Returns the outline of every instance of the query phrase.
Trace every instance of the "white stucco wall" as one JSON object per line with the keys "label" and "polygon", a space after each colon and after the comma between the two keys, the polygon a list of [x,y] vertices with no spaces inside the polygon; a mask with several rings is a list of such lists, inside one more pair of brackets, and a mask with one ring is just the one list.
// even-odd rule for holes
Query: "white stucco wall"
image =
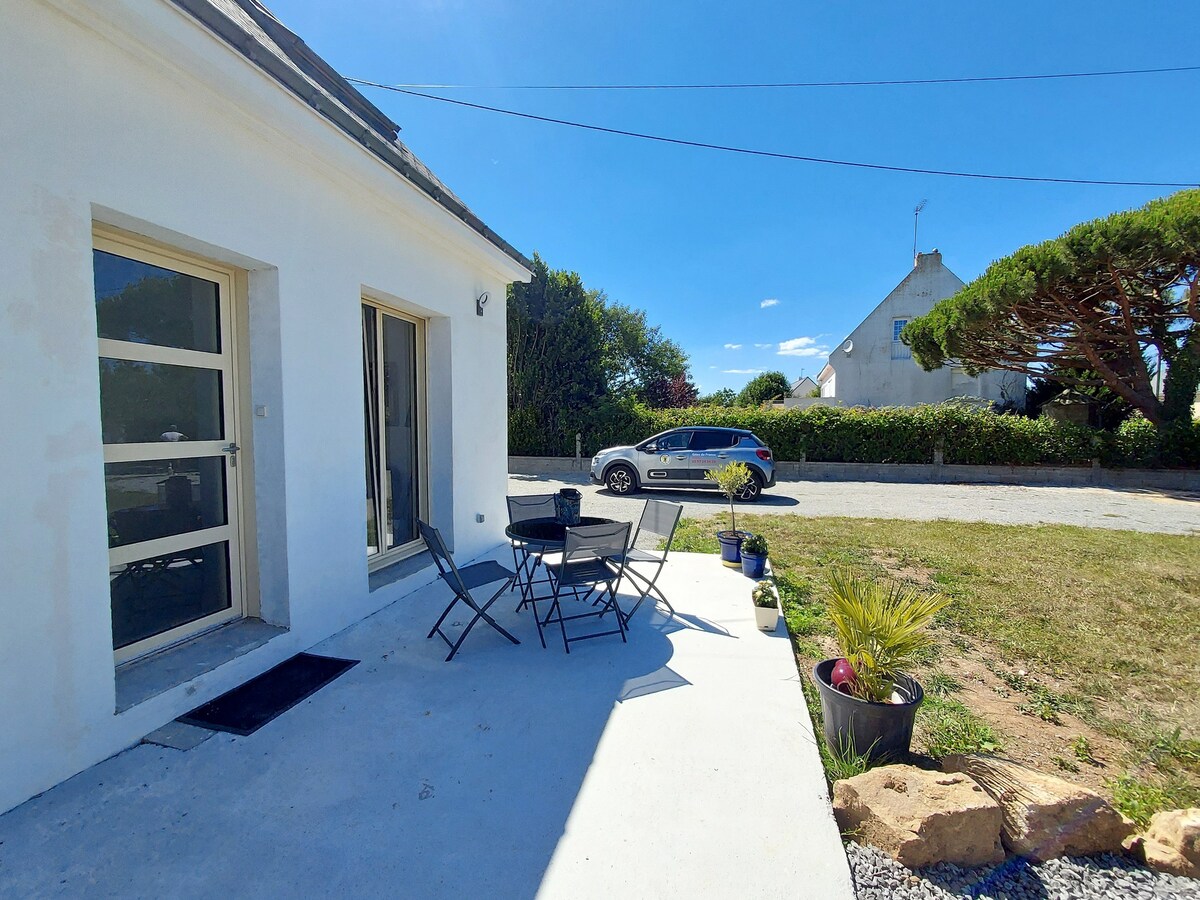
{"label": "white stucco wall", "polygon": [[[910,320],[926,313],[939,301],[953,295],[964,283],[942,263],[941,254],[937,250],[918,255],[915,267],[897,286],[829,356],[828,363],[835,375],[822,381],[822,397],[836,398],[842,406],[906,406],[941,402],[954,397],[969,396],[1001,401],[1007,397],[1021,403],[1024,397],[1023,378],[1011,373],[992,370],[972,379],[961,370],[950,366],[926,373],[912,358],[892,359],[892,329],[894,320],[902,318]],[[848,341],[852,345],[849,353],[844,350]]]}
{"label": "white stucco wall", "polygon": [[[363,408],[360,298],[365,294],[428,319],[431,518],[452,537],[458,558],[468,559],[500,541],[506,513],[505,285],[528,273],[165,0],[108,0],[104,3],[19,0],[5,4],[0,39],[0,142],[4,162],[0,188],[0,267],[6,278],[0,302],[0,453],[5,514],[0,528],[0,723],[0,812],[118,750],[170,719],[399,597],[403,582],[370,591],[365,554]],[[116,226],[247,271],[251,404],[268,406],[268,417],[253,419],[252,454],[262,615],[290,631],[245,657],[116,715],[91,251],[93,222]],[[476,317],[474,298],[486,289],[492,298],[484,317]]]}

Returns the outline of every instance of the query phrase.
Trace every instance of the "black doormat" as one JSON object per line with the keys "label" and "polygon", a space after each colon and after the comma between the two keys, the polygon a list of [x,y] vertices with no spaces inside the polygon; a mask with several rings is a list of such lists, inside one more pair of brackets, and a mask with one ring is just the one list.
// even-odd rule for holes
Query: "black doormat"
{"label": "black doormat", "polygon": [[337,678],[360,661],[340,659],[300,653],[238,687],[191,711],[176,720],[182,723],[245,736],[251,734]]}

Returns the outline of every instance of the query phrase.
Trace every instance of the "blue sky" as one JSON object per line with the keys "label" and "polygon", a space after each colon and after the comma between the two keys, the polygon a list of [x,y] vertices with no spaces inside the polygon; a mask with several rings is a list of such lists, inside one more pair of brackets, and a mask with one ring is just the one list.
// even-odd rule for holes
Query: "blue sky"
{"label": "blue sky", "polygon": [[[662,145],[504,117],[364,87],[367,96],[402,126],[401,138],[491,226],[529,256],[536,250],[554,267],[572,269],[611,298],[641,309],[689,354],[694,378],[704,391],[743,385],[758,370],[781,369],[790,377],[819,372],[826,354],[911,268],[913,207],[924,198],[919,248],[940,248],[947,265],[967,282],[1015,248],[1059,234],[1077,222],[1141,204],[1171,189],[1006,183],[853,170]],[[1195,64],[1186,35],[1195,17],[1193,3],[937,3],[493,2],[489,0],[364,0],[335,4],[319,0],[267,0],[275,14],[345,75],[381,82],[499,84],[745,82],[921,78],[1102,70]],[[967,85],[731,91],[577,92],[486,90],[445,92],[447,96],[591,124],[773,151],[897,165],[1041,176],[1176,182],[1198,179],[1200,72],[1129,77]]]}

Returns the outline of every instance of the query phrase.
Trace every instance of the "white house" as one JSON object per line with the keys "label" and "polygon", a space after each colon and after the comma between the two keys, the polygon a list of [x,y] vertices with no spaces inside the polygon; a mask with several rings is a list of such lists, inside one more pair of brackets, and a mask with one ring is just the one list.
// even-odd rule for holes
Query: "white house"
{"label": "white house", "polygon": [[810,377],[804,376],[792,383],[790,394],[791,398],[804,398],[810,396],[811,393],[819,388],[819,384]]}
{"label": "white house", "polygon": [[439,526],[463,560],[500,543],[506,512],[505,285],[530,278],[528,261],[480,221],[397,139],[394,125],[254,0],[12,0],[0,16],[1,267],[6,277],[0,304],[0,458],[4,458],[0,612],[0,812],[132,744],[162,724],[395,600],[434,576],[413,529],[417,515]]}
{"label": "white house", "polygon": [[1023,405],[1025,394],[1024,376],[995,370],[971,378],[961,367],[950,365],[927,373],[913,360],[910,348],[900,340],[900,332],[909,321],[929,312],[937,302],[951,296],[965,284],[943,264],[939,250],[917,254],[913,269],[833,351],[818,377],[822,399],[846,406],[883,407],[939,403],[955,397],[971,397]]}

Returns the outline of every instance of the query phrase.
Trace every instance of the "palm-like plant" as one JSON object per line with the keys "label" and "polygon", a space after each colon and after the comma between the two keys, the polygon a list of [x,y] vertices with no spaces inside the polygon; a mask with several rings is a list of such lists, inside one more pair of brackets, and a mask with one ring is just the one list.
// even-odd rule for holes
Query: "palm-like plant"
{"label": "palm-like plant", "polygon": [[707,469],[704,474],[706,479],[715,482],[720,490],[729,499],[731,518],[731,531],[737,531],[734,506],[734,498],[752,478],[751,470],[744,462],[734,461],[715,469]]}
{"label": "palm-like plant", "polygon": [[854,668],[855,678],[848,686],[855,697],[872,702],[885,702],[890,698],[896,678],[914,666],[922,652],[932,644],[932,639],[925,630],[935,615],[949,604],[950,599],[938,593],[926,594],[911,586],[892,581],[858,578],[850,571],[834,571],[829,576],[830,592],[827,602],[829,616],[833,623],[841,652]]}

